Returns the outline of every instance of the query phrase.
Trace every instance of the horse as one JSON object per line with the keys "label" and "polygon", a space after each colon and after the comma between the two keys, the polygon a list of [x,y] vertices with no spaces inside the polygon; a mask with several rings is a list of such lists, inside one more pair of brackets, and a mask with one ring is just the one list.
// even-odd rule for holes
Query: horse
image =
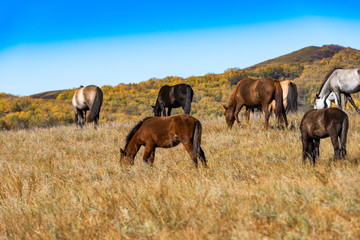
{"label": "horse", "polygon": [[[340,159],[346,156],[346,147],[347,135],[349,126],[349,122],[347,114],[338,108],[324,108],[326,109],[315,110],[317,109],[310,110],[304,114],[300,125],[300,129],[303,149],[302,152],[303,163],[306,164],[306,157],[315,167],[315,160],[319,157],[319,153],[320,139],[330,137],[333,145],[334,151],[334,160]],[[339,144],[338,137],[340,140],[340,146]]]}
{"label": "horse", "polygon": [[72,103],[75,115],[76,126],[80,126],[82,129],[85,124],[86,114],[86,110],[90,110],[89,117],[88,115],[87,121],[90,122],[94,121],[94,128],[96,129],[98,124],[99,116],[100,111],[103,100],[103,94],[102,90],[98,87],[94,85],[90,85],[85,87],[81,86],[75,92],[72,99]]}
{"label": "horse", "polygon": [[[297,112],[298,108],[298,104],[297,101],[298,97],[297,88],[296,84],[289,80],[285,80],[285,81],[280,82],[281,88],[282,86],[283,96],[283,101],[284,109],[285,107],[287,113],[290,112]],[[275,109],[276,105],[276,103],[274,99],[269,106],[269,109],[270,113]]]}
{"label": "horse", "polygon": [[325,78],[321,86],[318,94],[316,94],[314,109],[322,109],[327,107],[326,100],[333,91],[335,99],[336,106],[342,109],[340,93],[341,94],[342,92],[354,107],[359,114],[360,112],[356,106],[350,94],[355,93],[360,91],[360,68],[348,69],[336,68],[330,72]]}
{"label": "horse", "polygon": [[180,114],[166,117],[147,117],[134,126],[127,136],[125,147],[124,149],[120,148],[120,162],[133,165],[134,163],[134,159],[141,146],[145,147],[143,159],[146,163],[153,164],[155,156],[155,150],[157,147],[166,148],[172,148],[182,143],[193,161],[196,167],[198,166],[198,157],[206,168],[207,164],[204,152],[201,147],[202,126],[199,120],[187,114]]}
{"label": "horse", "polygon": [[267,130],[270,113],[268,109],[269,104],[274,100],[276,101],[275,115],[279,122],[285,121],[286,127],[288,126],[286,114],[283,104],[283,94],[281,86],[279,81],[274,79],[269,78],[259,79],[245,78],[240,80],[231,94],[228,102],[228,106],[223,105],[224,109],[225,109],[224,114],[228,127],[231,129],[233,125],[235,120],[240,125],[238,114],[243,106],[246,106],[246,121],[248,125],[249,123],[250,111],[254,108],[262,108],[265,114],[265,124],[264,129]]}
{"label": "horse", "polygon": [[[178,85],[170,86],[166,85],[162,87],[159,91],[155,106],[152,106],[154,114],[154,116],[161,116],[161,113],[163,113],[163,116],[170,116],[172,108],[176,108],[181,107],[183,108],[185,114],[190,114],[191,107],[191,103],[193,99],[194,92],[190,85],[186,84],[176,84]],[[166,115],[166,106],[168,110]]]}

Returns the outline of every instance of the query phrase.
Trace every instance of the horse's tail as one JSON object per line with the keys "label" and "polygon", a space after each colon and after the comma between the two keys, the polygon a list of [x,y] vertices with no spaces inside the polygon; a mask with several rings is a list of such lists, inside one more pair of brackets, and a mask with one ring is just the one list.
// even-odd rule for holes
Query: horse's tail
{"label": "horse's tail", "polygon": [[201,138],[202,132],[202,126],[200,122],[201,121],[195,120],[195,126],[193,138],[193,157],[196,158],[200,155]]}
{"label": "horse's tail", "polygon": [[346,154],[346,149],[347,135],[349,126],[349,122],[347,114],[344,113],[345,116],[344,117],[342,125],[342,129],[340,138],[341,142],[341,148],[340,152],[342,157],[344,157]]}
{"label": "horse's tail", "polygon": [[191,103],[193,99],[193,93],[194,95],[192,88],[190,86],[186,86],[186,96],[184,110],[185,114],[190,114],[191,107]]}
{"label": "horse's tail", "polygon": [[287,104],[286,108],[286,112],[296,112],[297,110],[297,88],[295,84],[291,82],[290,82],[288,87]]}
{"label": "horse's tail", "polygon": [[282,88],[279,81],[274,81],[275,91],[275,100],[276,104],[275,109],[275,115],[278,121],[282,123],[283,121],[287,122],[285,110],[283,104],[283,93]]}
{"label": "horse's tail", "polygon": [[95,98],[91,108],[90,111],[88,118],[88,122],[91,122],[95,120],[95,119],[98,115],[100,111],[101,106],[103,101],[103,94],[102,90],[98,87],[97,86],[96,91]]}

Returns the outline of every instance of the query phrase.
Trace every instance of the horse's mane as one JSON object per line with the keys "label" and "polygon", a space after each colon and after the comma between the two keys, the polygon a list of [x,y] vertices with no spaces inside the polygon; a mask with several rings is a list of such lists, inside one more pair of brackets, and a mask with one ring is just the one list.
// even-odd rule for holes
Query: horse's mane
{"label": "horse's mane", "polygon": [[256,79],[249,77],[247,77],[243,79],[238,82],[233,90],[230,95],[229,98],[228,106],[230,106],[230,105],[235,103],[235,96],[238,90],[237,90],[239,87],[240,83],[242,80],[247,79],[256,80]]}
{"label": "horse's mane", "polygon": [[129,133],[126,138],[126,142],[124,150],[126,150],[127,147],[129,143],[137,131],[142,125],[145,121],[153,117],[147,117],[137,123],[132,129]]}
{"label": "horse's mane", "polygon": [[327,80],[335,70],[339,69],[343,69],[340,67],[336,67],[330,71],[325,77],[320,87],[318,94],[320,94],[321,91],[325,84]]}

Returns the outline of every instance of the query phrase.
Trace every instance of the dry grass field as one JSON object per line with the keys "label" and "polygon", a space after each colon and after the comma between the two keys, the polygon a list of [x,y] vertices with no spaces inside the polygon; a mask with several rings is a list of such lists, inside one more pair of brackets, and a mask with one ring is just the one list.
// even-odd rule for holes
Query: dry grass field
{"label": "dry grass field", "polygon": [[333,154],[330,139],[321,140],[320,157],[315,168],[308,164],[302,166],[300,134],[298,127],[302,114],[288,116],[294,127],[291,131],[273,129],[263,132],[263,122],[252,115],[249,127],[235,125],[232,131],[227,130],[223,118],[202,120],[203,128],[202,145],[208,160],[209,168],[196,168],[182,146],[171,149],[157,149],[154,165],[151,167],[142,162],[142,149],[137,156],[133,167],[126,167],[119,164],[119,148],[124,146],[125,137],[135,122],[100,126],[96,131],[90,125],[81,131],[72,126],[28,130],[0,132],[0,239],[360,239],[360,168],[356,161],[360,155],[360,115],[350,114],[350,126],[346,159],[336,164],[329,164]]}

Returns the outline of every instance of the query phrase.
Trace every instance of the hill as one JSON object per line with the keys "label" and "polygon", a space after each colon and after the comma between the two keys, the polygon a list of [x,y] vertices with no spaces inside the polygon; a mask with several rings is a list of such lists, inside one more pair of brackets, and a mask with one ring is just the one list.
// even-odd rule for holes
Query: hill
{"label": "hill", "polygon": [[32,95],[30,95],[31,98],[40,99],[56,99],[60,93],[61,93],[66,90],[57,90],[55,91],[49,91],[45,92]]}
{"label": "hill", "polygon": [[[153,79],[135,84],[120,84],[116,86],[101,86],[104,93],[104,101],[100,117],[100,122],[130,122],[137,121],[152,114],[151,105],[155,103],[158,91],[164,84],[172,85],[180,83],[186,83],[192,86],[195,93],[191,111],[195,117],[204,118],[210,118],[222,116],[223,111],[222,104],[226,103],[233,87],[238,81],[247,76],[260,78],[269,77],[281,80],[288,79],[292,80],[297,84],[299,93],[299,101],[306,106],[310,106],[318,89],[327,73],[336,67],[353,68],[360,66],[360,51],[352,48],[346,48],[335,45],[326,45],[322,47],[308,47],[283,56],[263,62],[246,69],[229,69],[220,74],[207,74],[203,76],[193,76],[186,78],[171,76],[161,79]],[[37,94],[30,97],[17,97],[5,94],[0,94],[0,129],[17,129],[33,127],[42,127],[69,123],[73,123],[73,116],[71,102],[75,89],[55,91]],[[173,110],[173,114],[182,113],[181,109]]]}
{"label": "hill", "polygon": [[336,45],[324,45],[323,47],[319,47],[315,46],[306,47],[297,51],[272,59],[268,60],[247,68],[245,70],[252,71],[250,70],[255,70],[260,67],[264,67],[268,65],[275,64],[302,64],[309,63],[317,61],[334,56],[337,53],[346,48]]}

